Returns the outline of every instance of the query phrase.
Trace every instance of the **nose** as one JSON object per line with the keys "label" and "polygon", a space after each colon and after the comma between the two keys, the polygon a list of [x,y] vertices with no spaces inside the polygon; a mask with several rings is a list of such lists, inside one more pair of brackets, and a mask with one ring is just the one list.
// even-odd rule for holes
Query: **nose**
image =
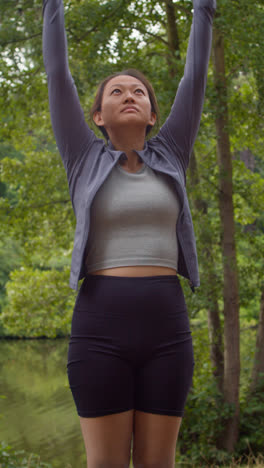
{"label": "nose", "polygon": [[124,96],[124,102],[132,102],[136,101],[134,99],[134,97],[130,90],[127,90]]}

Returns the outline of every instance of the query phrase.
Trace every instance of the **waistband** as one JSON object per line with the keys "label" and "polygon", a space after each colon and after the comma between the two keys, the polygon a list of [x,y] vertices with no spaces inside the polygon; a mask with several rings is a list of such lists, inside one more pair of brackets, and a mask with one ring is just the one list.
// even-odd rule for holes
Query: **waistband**
{"label": "waistband", "polygon": [[144,280],[147,281],[156,279],[165,281],[168,280],[175,280],[175,282],[179,282],[179,280],[178,275],[162,275],[142,276],[122,276],[102,275],[98,275],[86,274],[85,279],[85,280],[89,280],[89,281],[93,279],[100,280],[117,280],[121,281],[126,280],[133,281],[139,281],[143,282]]}

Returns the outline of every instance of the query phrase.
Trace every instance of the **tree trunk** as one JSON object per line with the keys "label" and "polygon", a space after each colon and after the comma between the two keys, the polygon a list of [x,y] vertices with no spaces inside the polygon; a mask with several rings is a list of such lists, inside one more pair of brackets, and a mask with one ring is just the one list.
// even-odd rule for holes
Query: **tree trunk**
{"label": "tree trunk", "polygon": [[240,366],[239,304],[238,281],[235,241],[235,231],[234,214],[232,192],[233,192],[232,181],[232,158],[229,139],[228,126],[227,87],[225,73],[224,48],[224,41],[220,32],[214,27],[213,34],[213,44],[214,76],[216,92],[216,118],[215,122],[217,137],[217,149],[219,169],[219,183],[220,187],[219,198],[219,204],[221,223],[221,241],[224,275],[224,346],[224,400],[228,403],[234,405],[234,412],[232,416],[225,421],[225,427],[221,438],[220,445],[226,450],[230,452],[234,451],[235,445],[238,439],[239,427],[239,388]]}
{"label": "tree trunk", "polygon": [[256,344],[256,348],[252,373],[250,392],[253,393],[262,385],[262,392],[264,389],[264,286],[263,286],[260,303],[260,310],[258,328],[257,333]]}
{"label": "tree trunk", "polygon": [[222,349],[222,329],[220,321],[218,304],[217,300],[214,300],[213,306],[208,309],[208,326],[210,342],[210,356],[212,365],[214,369],[213,374],[216,380],[219,391],[223,394],[224,370],[224,361]]}
{"label": "tree trunk", "polygon": [[166,11],[167,25],[167,34],[169,49],[167,56],[167,61],[170,78],[174,78],[176,76],[177,72],[175,61],[174,59],[178,53],[178,57],[180,57],[179,39],[175,13],[175,9],[174,4],[172,0],[165,0]]}

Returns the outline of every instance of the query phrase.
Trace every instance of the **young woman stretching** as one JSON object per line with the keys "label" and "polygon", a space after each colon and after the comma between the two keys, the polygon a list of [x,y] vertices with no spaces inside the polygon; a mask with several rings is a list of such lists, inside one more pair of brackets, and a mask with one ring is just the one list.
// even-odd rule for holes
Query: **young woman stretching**
{"label": "young woman stretching", "polygon": [[118,468],[129,466],[132,440],[134,468],[174,468],[176,444],[188,392],[191,384],[194,366],[192,340],[186,306],[178,275],[188,278],[192,289],[200,285],[194,231],[185,186],[185,174],[199,127],[205,92],[212,37],[212,23],[216,5],[216,0],[193,0],[194,11],[184,75],[179,85],[170,115],[156,136],[146,142],[146,136],[156,122],[158,107],[152,86],[138,70],[130,69],[108,77],[101,83],[92,110],[93,121],[102,131],[107,141],[97,138],[85,121],[75,85],[69,70],[62,0],[43,0],[43,55],[47,75],[51,118],[56,141],[67,174],[70,194],[76,218],[76,225],[70,281],[70,286],[77,291],[79,279],[84,279],[78,294],[73,314],[67,366],[69,383],[80,419],[89,468]]}

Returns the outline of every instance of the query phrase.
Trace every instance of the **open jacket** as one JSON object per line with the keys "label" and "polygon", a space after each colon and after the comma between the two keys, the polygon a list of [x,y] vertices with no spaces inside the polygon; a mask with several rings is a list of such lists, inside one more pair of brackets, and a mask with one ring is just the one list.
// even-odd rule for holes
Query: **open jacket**
{"label": "open jacket", "polygon": [[[85,276],[85,263],[84,255],[90,227],[90,209],[95,195],[119,159],[125,155],[122,151],[116,151],[112,144],[96,137],[95,133],[88,127],[80,104],[76,87],[68,66],[67,41],[64,23],[64,9],[62,0],[43,0],[43,55],[45,68],[47,75],[51,119],[54,133],[67,175],[70,194],[76,218],[76,226],[70,278],[70,287],[78,290],[78,281]],[[156,136],[145,142],[144,149],[136,152],[148,166],[154,170],[169,174],[174,180],[181,205],[181,209],[175,228],[175,234],[178,238],[179,252],[178,273],[189,280],[192,290],[200,285],[195,237],[185,184],[190,155],[198,132],[206,87],[208,66],[211,51],[213,18],[216,7],[216,0],[193,0],[194,9],[184,74],[180,82],[170,114]]]}

